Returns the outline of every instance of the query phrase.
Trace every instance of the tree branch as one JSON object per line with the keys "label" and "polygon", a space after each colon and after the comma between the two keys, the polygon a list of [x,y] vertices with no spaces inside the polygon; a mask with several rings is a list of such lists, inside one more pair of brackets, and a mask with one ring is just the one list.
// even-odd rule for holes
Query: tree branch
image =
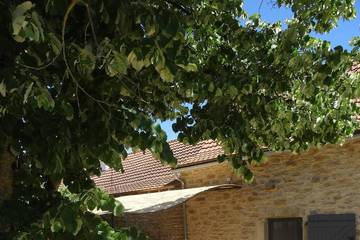
{"label": "tree branch", "polygon": [[65,34],[66,24],[70,13],[73,9],[77,3],[77,0],[73,0],[68,7],[66,12],[64,16],[62,30],[62,45],[63,59],[65,63],[65,65],[69,72],[69,74],[71,78],[79,89],[86,95],[91,99],[99,104],[99,105],[102,109],[103,110],[108,113],[109,112],[103,108],[102,104],[106,105],[110,107],[111,107],[115,106],[102,100],[98,99],[94,97],[83,88],[79,83],[72,72],[66,56],[66,49]]}

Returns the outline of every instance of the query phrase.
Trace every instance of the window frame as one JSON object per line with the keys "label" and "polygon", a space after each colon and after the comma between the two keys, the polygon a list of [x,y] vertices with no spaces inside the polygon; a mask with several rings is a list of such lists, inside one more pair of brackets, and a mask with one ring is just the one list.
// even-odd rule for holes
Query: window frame
{"label": "window frame", "polygon": [[273,239],[273,223],[280,222],[296,222],[298,225],[299,226],[298,233],[301,240],[303,239],[303,219],[300,217],[289,217],[287,218],[268,218],[267,221],[267,240],[275,240],[277,239]]}

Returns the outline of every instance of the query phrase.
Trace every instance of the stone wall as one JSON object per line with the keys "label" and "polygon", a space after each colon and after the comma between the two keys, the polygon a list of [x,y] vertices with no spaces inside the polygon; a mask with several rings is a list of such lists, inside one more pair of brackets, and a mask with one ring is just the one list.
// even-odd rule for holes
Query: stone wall
{"label": "stone wall", "polygon": [[126,213],[123,217],[119,217],[115,218],[115,226],[133,226],[147,234],[152,240],[184,240],[183,215],[183,209],[181,205],[175,207],[165,210],[159,212],[142,214],[134,214]]}
{"label": "stone wall", "polygon": [[[312,214],[339,213],[355,213],[357,217],[357,237],[360,237],[360,139],[355,139],[347,142],[343,147],[330,145],[320,149],[313,149],[307,152],[296,155],[289,153],[275,153],[270,156],[268,162],[259,167],[255,168],[255,182],[249,185],[244,184],[241,189],[218,190],[202,193],[187,203],[188,224],[189,240],[265,240],[267,219],[275,217],[303,217],[304,240],[306,240],[306,223],[308,215]],[[238,178],[232,177],[232,171],[226,164],[222,164],[201,169],[195,169],[182,172],[182,177],[188,187],[229,183],[229,178],[236,182]]]}
{"label": "stone wall", "polygon": [[226,162],[219,164],[215,162],[213,165],[208,166],[204,167],[186,168],[181,171],[181,178],[184,182],[186,188],[200,187],[205,186],[209,186],[228,183],[237,183],[237,184],[241,183],[241,178],[235,174],[231,167]]}

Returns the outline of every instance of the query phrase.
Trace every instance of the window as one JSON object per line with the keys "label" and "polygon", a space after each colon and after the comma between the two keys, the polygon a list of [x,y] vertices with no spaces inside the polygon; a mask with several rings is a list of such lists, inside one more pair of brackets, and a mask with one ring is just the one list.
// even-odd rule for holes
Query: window
{"label": "window", "polygon": [[302,218],[277,218],[275,219],[268,219],[268,240],[302,240]]}

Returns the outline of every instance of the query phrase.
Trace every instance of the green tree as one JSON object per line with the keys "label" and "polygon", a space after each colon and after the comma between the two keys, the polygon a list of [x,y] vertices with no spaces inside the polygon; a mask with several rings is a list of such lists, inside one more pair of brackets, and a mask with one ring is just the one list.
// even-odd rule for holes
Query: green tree
{"label": "green tree", "polygon": [[[166,135],[156,122],[170,119],[176,121],[172,128],[179,133],[179,140],[192,144],[205,139],[216,139],[223,145],[227,155],[219,156],[219,161],[228,160],[249,182],[253,177],[249,166],[262,162],[263,157],[262,146],[275,150],[302,151],[313,145],[341,142],[357,128],[351,117],[359,111],[350,100],[359,95],[358,75],[349,70],[358,60],[359,40],[355,39],[353,51],[348,52],[340,46],[332,48],[328,42],[311,37],[310,32],[325,33],[336,27],[338,19],[349,19],[355,17],[354,0],[315,1],[303,0],[278,0],[276,5],[290,7],[295,16],[287,22],[286,28],[281,28],[281,22],[271,24],[263,22],[259,15],[247,16],[240,0],[179,0],[109,1],[65,0],[29,1],[0,0],[0,231],[8,238],[33,239],[126,239],[129,234],[136,238],[145,238],[132,231],[114,230],[98,217],[87,211],[97,208],[110,211],[117,215],[122,211],[122,205],[95,187],[90,175],[100,174],[100,160],[118,170],[122,170],[121,160],[126,157],[128,149],[148,149],[165,164],[175,165],[176,161],[166,141]],[[57,191],[62,180],[70,193],[66,194]]]}

